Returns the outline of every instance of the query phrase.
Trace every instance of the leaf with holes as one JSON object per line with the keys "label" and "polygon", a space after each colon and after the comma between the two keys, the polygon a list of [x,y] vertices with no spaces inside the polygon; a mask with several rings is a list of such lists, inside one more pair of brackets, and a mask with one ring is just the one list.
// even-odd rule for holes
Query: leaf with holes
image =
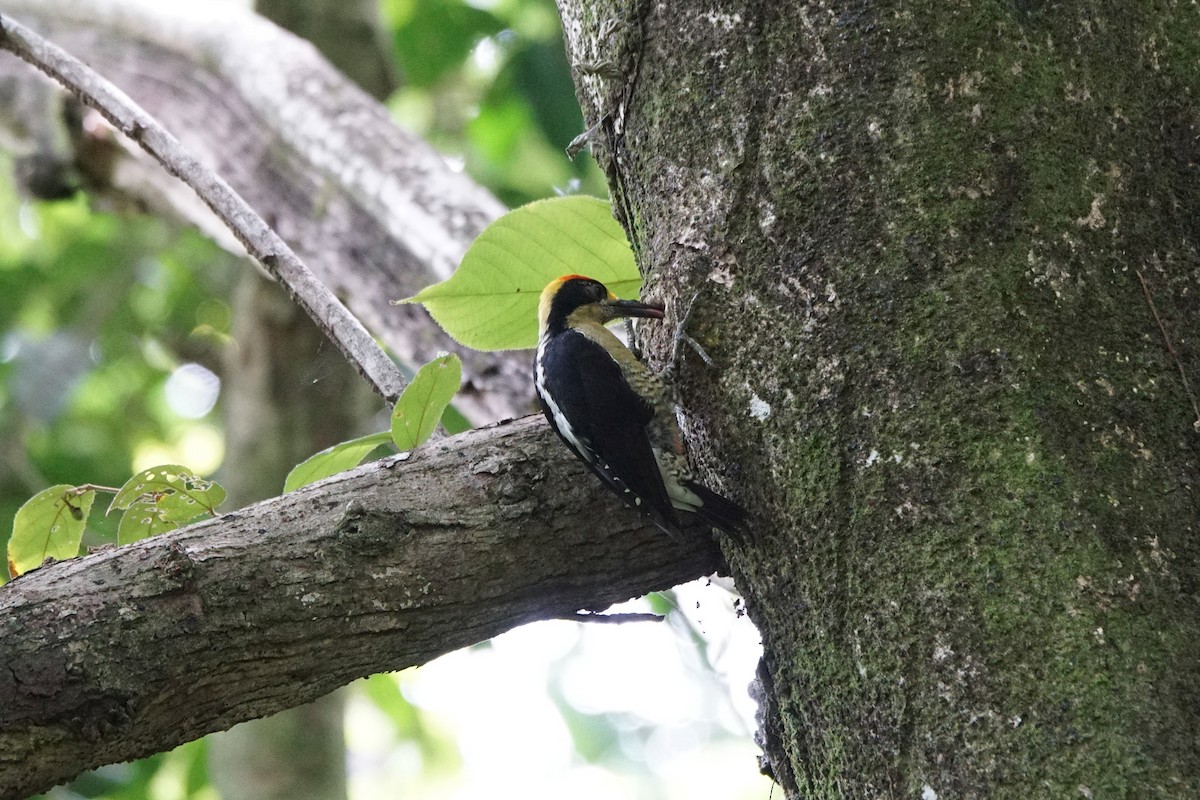
{"label": "leaf with holes", "polygon": [[453,276],[401,302],[420,302],[451,336],[464,345],[481,350],[527,349],[536,345],[538,300],[542,291],[550,281],[567,274],[580,274],[602,282],[618,296],[636,298],[642,282],[623,228],[614,220],[608,203],[591,197],[573,196],[538,201],[516,209],[493,222],[474,240]]}
{"label": "leaf with holes", "polygon": [[404,391],[394,407],[391,420],[391,437],[396,447],[402,451],[411,450],[428,440],[446,408],[461,385],[461,360],[455,355],[447,353],[422,366],[411,383]]}
{"label": "leaf with holes", "polygon": [[50,487],[40,492],[22,505],[15,515],[12,532],[8,544],[8,561],[10,574],[14,577],[40,565],[48,558],[63,559],[78,555],[82,535],[95,498],[95,490],[78,491],[76,487],[64,484]]}
{"label": "leaf with holes", "polygon": [[392,439],[390,432],[385,431],[346,441],[320,451],[299,464],[290,471],[285,481],[284,492],[289,492],[356,466],[368,455],[379,446],[389,443]]}
{"label": "leaf with holes", "polygon": [[178,465],[163,465],[145,470],[132,477],[120,490],[109,506],[108,512],[128,509],[136,502],[155,506],[164,520],[179,525],[205,514],[215,515],[215,510],[226,497],[226,492],[219,484],[199,477],[185,467]]}
{"label": "leaf with holes", "polygon": [[135,499],[124,512],[118,530],[118,544],[123,545],[178,528],[181,524],[167,519],[164,510],[154,503]]}

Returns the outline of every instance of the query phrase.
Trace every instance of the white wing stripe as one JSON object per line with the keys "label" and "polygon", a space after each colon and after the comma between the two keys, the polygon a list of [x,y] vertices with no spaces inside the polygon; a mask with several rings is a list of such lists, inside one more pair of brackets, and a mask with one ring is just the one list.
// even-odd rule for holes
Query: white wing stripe
{"label": "white wing stripe", "polygon": [[536,361],[536,388],[541,398],[550,410],[556,427],[563,436],[577,452],[583,455],[594,463],[595,459],[590,448],[584,445],[579,439],[565,416],[552,396],[546,389],[543,362],[543,351],[547,340],[544,336],[539,343]]}

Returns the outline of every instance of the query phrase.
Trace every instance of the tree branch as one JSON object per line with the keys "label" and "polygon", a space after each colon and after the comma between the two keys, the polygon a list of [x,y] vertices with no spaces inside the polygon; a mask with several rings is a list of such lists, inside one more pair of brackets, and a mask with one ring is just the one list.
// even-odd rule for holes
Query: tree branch
{"label": "tree branch", "polygon": [[299,305],[385,400],[394,403],[405,383],[398,369],[361,324],[307,268],[263,220],[225,181],[204,166],[155,120],[122,92],[76,59],[11,18],[0,13],[0,45],[50,75],[158,160],[166,169],[189,185],[233,232],[250,253],[283,285],[293,300]]}
{"label": "tree branch", "polygon": [[621,506],[550,434],[541,420],[533,417],[448,439],[404,457],[375,462],[298,491],[163,536],[38,568],[0,589],[0,796],[16,797],[43,790],[93,766],[139,757],[315,698],[360,676],[414,665],[533,620],[559,618],[681,583],[718,569],[720,554],[702,530],[689,550],[679,546]]}

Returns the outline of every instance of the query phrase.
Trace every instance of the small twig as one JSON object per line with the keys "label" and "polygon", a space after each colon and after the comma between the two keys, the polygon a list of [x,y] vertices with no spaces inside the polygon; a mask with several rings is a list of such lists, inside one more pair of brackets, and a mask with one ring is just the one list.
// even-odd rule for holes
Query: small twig
{"label": "small twig", "polygon": [[1173,345],[1162,320],[1157,310],[1147,283],[1141,271],[1135,270],[1150,309],[1164,342],[1166,349],[1173,360],[1179,372],[1182,382],[1191,402],[1195,416],[1193,427],[1195,431],[1200,432],[1200,405],[1195,394],[1191,388],[1186,372]]}
{"label": "small twig", "polygon": [[697,341],[686,333],[686,328],[695,307],[696,302],[702,290],[697,290],[687,304],[683,316],[676,325],[672,337],[672,346],[670,360],[667,371],[672,374],[678,369],[679,351],[680,343],[685,343],[696,353],[709,368],[716,368],[715,362]]}
{"label": "small twig", "polygon": [[75,58],[6,15],[0,14],[0,47],[15,53],[63,85],[84,103],[100,112],[111,124],[142,147],[171,173],[191,187],[243,244],[252,257],[259,261],[386,401],[393,403],[406,385],[402,374],[365,328],[309,270],[269,226],[224,180],[198,161],[185,147],[123,92]]}
{"label": "small twig", "polygon": [[614,613],[608,614],[592,612],[578,612],[563,618],[566,619],[592,623],[600,623],[621,624],[633,622],[662,622],[666,617],[651,613]]}
{"label": "small twig", "polygon": [[119,488],[105,486],[97,484],[85,483],[74,487],[71,492],[78,496],[90,491],[102,492],[116,494],[120,492]]}
{"label": "small twig", "polygon": [[605,120],[602,118],[583,132],[572,139],[565,149],[565,152],[568,158],[573,161],[580,151],[594,140],[600,128]]}
{"label": "small twig", "polygon": [[681,328],[677,328],[676,335],[680,340],[689,345],[694,352],[701,358],[708,367],[715,368],[717,363],[707,353],[698,342],[697,342]]}

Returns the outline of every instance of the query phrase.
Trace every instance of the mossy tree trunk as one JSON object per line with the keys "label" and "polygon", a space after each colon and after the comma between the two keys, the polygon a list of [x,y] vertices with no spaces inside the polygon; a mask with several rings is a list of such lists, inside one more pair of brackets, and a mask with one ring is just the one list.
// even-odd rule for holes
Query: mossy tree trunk
{"label": "mossy tree trunk", "polygon": [[[1200,790],[1200,648],[1197,400],[1187,381],[1200,388],[1200,110],[1200,12],[1190,3],[997,2],[698,3],[559,2],[582,104],[649,284],[678,322],[694,303],[686,330],[717,362],[709,368],[684,344],[674,363],[687,425],[701,468],[755,512],[757,535],[725,551],[764,639],[765,761],[791,797],[1195,797]],[[661,365],[671,357],[670,324],[647,347]]]}

